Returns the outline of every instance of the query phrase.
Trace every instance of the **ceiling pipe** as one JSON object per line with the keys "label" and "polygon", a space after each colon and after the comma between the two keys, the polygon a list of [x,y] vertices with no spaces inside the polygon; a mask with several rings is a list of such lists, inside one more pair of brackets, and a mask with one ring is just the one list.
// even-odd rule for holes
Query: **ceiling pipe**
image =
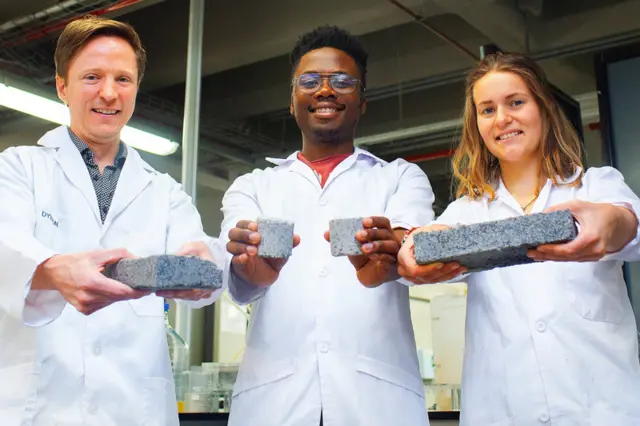
{"label": "ceiling pipe", "polygon": [[0,34],[3,34],[15,28],[30,24],[35,21],[40,21],[48,19],[49,17],[65,11],[68,8],[78,5],[83,0],[66,0],[32,14],[27,15],[8,21],[0,25]]}
{"label": "ceiling pipe", "polygon": [[[68,0],[50,7],[34,14],[7,22],[0,26],[0,35],[1,35],[11,30],[32,22],[42,20],[61,12],[70,7],[82,5],[82,0]],[[15,47],[28,42],[40,39],[48,35],[62,30],[67,24],[85,13],[69,17],[29,32],[19,38],[3,43],[3,47]],[[115,12],[121,9],[128,7],[147,1],[148,0],[120,0],[114,4],[86,12],[96,16],[100,16]]]}
{"label": "ceiling pipe", "polygon": [[470,57],[476,62],[480,60],[479,56],[453,39],[430,25],[426,22],[426,18],[416,13],[409,8],[399,2],[395,0],[386,0],[395,6],[399,9],[413,18],[415,22],[419,24],[446,42],[452,45],[456,48]]}
{"label": "ceiling pipe", "polygon": [[[458,118],[413,127],[400,129],[378,134],[356,138],[354,142],[357,146],[371,146],[406,139],[421,137],[440,132],[452,131],[458,129],[462,126],[462,119]],[[574,99],[580,103],[581,109],[582,122],[587,123],[599,119],[599,109],[597,95],[596,91],[575,96]]]}
{"label": "ceiling pipe", "polygon": [[463,122],[458,118],[413,127],[400,129],[378,134],[356,138],[354,142],[356,146],[371,146],[395,141],[405,139],[420,137],[435,133],[452,130],[459,128]]}

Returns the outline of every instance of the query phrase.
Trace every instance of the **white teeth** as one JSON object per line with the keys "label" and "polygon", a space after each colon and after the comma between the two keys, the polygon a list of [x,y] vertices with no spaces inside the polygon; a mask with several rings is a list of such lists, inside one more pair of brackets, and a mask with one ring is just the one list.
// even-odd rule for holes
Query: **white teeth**
{"label": "white teeth", "polygon": [[117,112],[117,110],[112,110],[98,109],[94,109],[94,111],[95,111],[102,114],[109,115],[115,115]]}
{"label": "white teeth", "polygon": [[335,112],[338,110],[334,108],[319,108],[315,110],[317,111],[315,112],[324,113],[330,113]]}
{"label": "white teeth", "polygon": [[518,131],[515,131],[513,132],[499,136],[498,139],[502,140],[519,135],[522,132]]}

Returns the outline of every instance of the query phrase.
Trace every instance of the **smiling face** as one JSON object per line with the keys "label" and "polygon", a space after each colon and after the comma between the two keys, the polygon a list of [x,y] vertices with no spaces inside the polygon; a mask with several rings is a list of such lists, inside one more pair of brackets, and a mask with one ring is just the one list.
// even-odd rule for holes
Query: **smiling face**
{"label": "smiling face", "polygon": [[525,161],[541,161],[542,157],[541,145],[543,130],[540,109],[524,80],[516,74],[509,72],[494,71],[487,74],[476,82],[473,88],[473,97],[477,115],[477,124],[479,132],[488,150],[502,163],[519,163]]}
{"label": "smiling face", "polygon": [[334,74],[345,74],[356,79],[361,79],[360,71],[353,58],[341,50],[326,47],[310,51],[302,57],[295,71],[294,78],[299,79],[304,75],[311,74],[318,74],[324,77],[321,84],[316,90],[309,93],[294,84],[290,109],[296,120],[306,140],[314,142],[337,144],[353,142],[356,127],[361,114],[365,112],[366,104],[361,95],[360,85],[356,84],[354,90],[349,93],[338,93],[334,88],[328,77]]}
{"label": "smiling face", "polygon": [[87,43],[72,59],[66,77],[56,76],[56,83],[59,97],[69,106],[71,118],[71,129],[88,144],[110,144],[119,142],[121,131],[133,114],[138,86],[138,68],[136,55],[130,44],[122,38],[111,36],[98,36]]}

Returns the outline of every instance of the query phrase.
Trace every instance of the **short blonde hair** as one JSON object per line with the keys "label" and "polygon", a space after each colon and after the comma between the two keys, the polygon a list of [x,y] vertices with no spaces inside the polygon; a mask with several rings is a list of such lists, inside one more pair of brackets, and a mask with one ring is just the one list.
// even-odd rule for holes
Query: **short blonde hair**
{"label": "short blonde hair", "polygon": [[511,72],[522,78],[531,93],[539,108],[541,116],[543,141],[541,145],[543,157],[543,173],[557,185],[559,177],[566,179],[581,171],[577,179],[569,184],[579,185],[583,176],[582,165],[582,144],[575,130],[556,101],[547,82],[544,71],[533,61],[523,55],[515,53],[497,53],[486,56],[467,76],[462,136],[452,160],[454,180],[457,185],[456,198],[467,196],[475,200],[488,194],[491,201],[495,196],[495,190],[500,174],[500,167],[497,160],[486,147],[479,132],[477,121],[477,112],[473,96],[473,91],[475,83],[490,72]]}
{"label": "short blonde hair", "polygon": [[97,36],[112,36],[121,38],[130,44],[135,53],[137,59],[138,77],[138,85],[142,80],[146,65],[146,52],[136,31],[131,25],[117,21],[90,15],[88,15],[82,18],[71,22],[66,26],[58,39],[54,56],[57,75],[66,81],[68,74],[70,64],[75,55],[88,43]]}

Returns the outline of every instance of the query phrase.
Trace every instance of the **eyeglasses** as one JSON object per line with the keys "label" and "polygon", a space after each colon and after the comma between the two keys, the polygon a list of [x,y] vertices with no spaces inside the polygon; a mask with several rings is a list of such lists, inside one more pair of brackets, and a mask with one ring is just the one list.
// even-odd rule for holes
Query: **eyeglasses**
{"label": "eyeglasses", "polygon": [[[336,93],[343,94],[347,94],[353,92],[358,84],[362,85],[360,80],[345,73],[324,74],[312,73],[300,74],[297,78],[293,78],[293,83],[301,93],[310,94],[316,93],[322,86],[324,80],[328,78],[331,87]],[[365,90],[364,85],[361,90]]]}

